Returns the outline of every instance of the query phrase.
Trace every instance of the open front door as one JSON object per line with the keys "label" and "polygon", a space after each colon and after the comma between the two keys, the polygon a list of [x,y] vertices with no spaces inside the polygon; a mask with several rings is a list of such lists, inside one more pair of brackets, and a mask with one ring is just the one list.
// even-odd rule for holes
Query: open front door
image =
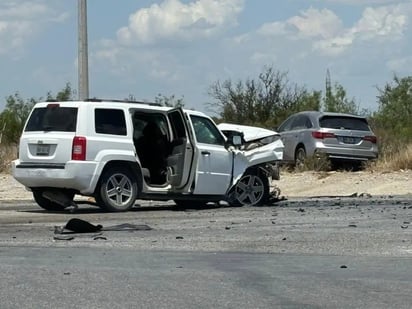
{"label": "open front door", "polygon": [[167,179],[171,186],[173,191],[178,192],[188,192],[191,185],[191,172],[193,169],[194,147],[193,138],[190,133],[182,108],[176,108],[168,112],[168,116],[172,129],[173,134],[172,149],[171,153],[167,159],[168,171]]}

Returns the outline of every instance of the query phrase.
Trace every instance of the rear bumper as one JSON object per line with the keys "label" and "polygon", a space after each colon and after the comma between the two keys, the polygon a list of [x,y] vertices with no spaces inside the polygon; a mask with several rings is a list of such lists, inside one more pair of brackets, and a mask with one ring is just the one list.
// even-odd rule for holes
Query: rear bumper
{"label": "rear bumper", "polygon": [[367,148],[363,149],[359,148],[352,149],[354,148],[336,147],[328,147],[321,144],[320,145],[316,145],[315,152],[322,153],[326,153],[329,158],[337,160],[345,160],[364,161],[376,159],[378,158],[378,149],[372,148]]}
{"label": "rear bumper", "polygon": [[98,165],[98,162],[84,161],[68,162],[65,164],[55,164],[21,163],[19,159],[12,162],[12,173],[14,178],[23,185],[28,188],[43,187],[72,189],[86,195],[95,192],[91,185],[96,183],[95,178],[98,177],[96,173]]}

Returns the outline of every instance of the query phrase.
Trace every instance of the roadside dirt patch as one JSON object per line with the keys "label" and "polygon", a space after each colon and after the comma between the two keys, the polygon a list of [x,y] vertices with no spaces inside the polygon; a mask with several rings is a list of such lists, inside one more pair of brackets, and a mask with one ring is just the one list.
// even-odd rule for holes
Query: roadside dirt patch
{"label": "roadside dirt patch", "polygon": [[359,194],[366,193],[374,196],[385,195],[401,195],[412,194],[412,188],[411,184],[412,178],[412,170],[392,172],[388,173],[364,171],[354,172],[313,172],[291,173],[281,173],[280,180],[274,183],[281,189],[281,196],[290,197],[334,196],[347,196],[355,193]]}
{"label": "roadside dirt patch", "polygon": [[[288,198],[299,197],[328,196],[347,196],[355,193],[359,194],[366,193],[376,196],[385,195],[401,195],[412,194],[412,170],[393,172],[388,173],[364,171],[356,172],[312,172],[292,173],[282,172],[280,180],[272,182],[279,187],[281,191],[281,195]],[[32,200],[32,194],[28,191],[9,174],[0,174],[0,200]]]}

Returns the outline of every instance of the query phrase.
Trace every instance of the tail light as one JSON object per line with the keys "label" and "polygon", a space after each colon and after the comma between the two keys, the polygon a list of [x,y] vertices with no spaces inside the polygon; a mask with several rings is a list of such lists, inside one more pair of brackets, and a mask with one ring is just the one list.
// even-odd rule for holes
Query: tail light
{"label": "tail light", "polygon": [[72,160],[77,160],[82,161],[86,160],[86,147],[87,141],[86,137],[79,136],[75,136],[73,139],[72,150]]}
{"label": "tail light", "polygon": [[375,136],[365,136],[364,135],[363,140],[368,141],[374,144],[378,143],[377,142],[377,137]]}
{"label": "tail light", "polygon": [[313,133],[312,131],[312,136],[317,139],[334,138],[335,138],[335,134],[333,133],[324,132],[314,131]]}

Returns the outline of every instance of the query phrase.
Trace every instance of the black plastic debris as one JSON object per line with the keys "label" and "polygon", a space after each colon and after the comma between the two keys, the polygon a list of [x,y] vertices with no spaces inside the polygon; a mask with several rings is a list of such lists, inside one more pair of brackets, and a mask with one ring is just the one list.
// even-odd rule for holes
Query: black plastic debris
{"label": "black plastic debris", "polygon": [[55,226],[54,234],[62,234],[85,233],[93,233],[107,231],[125,231],[148,230],[153,229],[149,226],[144,224],[140,225],[131,224],[127,223],[105,227],[99,224],[95,225],[87,221],[77,218],[71,218],[63,227]]}
{"label": "black plastic debris", "polygon": [[56,240],[60,240],[69,241],[74,239],[74,237],[73,236],[57,235],[58,236],[54,236],[53,239]]}
{"label": "black plastic debris", "polygon": [[93,233],[101,231],[102,227],[102,225],[95,225],[87,221],[77,218],[72,218],[67,222],[65,226],[61,227],[55,227],[55,234],[62,234],[66,232],[79,233]]}

